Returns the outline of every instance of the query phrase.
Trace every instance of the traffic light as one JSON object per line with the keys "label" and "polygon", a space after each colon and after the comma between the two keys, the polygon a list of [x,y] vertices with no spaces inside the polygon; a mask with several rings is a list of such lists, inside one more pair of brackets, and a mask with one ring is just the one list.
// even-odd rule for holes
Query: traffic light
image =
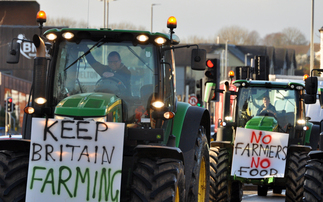
{"label": "traffic light", "polygon": [[217,83],[217,79],[218,73],[217,75],[218,67],[218,59],[209,59],[206,61],[206,65],[207,67],[205,71],[205,83],[211,82],[213,83]]}
{"label": "traffic light", "polygon": [[11,102],[13,101],[11,97],[9,97],[8,96],[6,105],[7,109],[7,112],[12,112],[13,103]]}

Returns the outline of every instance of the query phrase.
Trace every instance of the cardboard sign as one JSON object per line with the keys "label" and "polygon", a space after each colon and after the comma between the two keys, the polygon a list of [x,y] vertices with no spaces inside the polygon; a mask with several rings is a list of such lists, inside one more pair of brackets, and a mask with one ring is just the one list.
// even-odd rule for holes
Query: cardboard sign
{"label": "cardboard sign", "polygon": [[120,201],[121,183],[121,176],[123,153],[124,123],[97,122],[93,121],[49,119],[46,124],[46,119],[40,118],[33,118],[32,123],[32,133],[26,197],[26,202],[35,202],[44,201],[48,202],[67,201]]}
{"label": "cardboard sign", "polygon": [[233,153],[233,160],[231,174],[238,177],[249,178],[258,178],[279,177],[283,178],[284,177],[287,154],[289,134],[285,133],[281,133],[249,129],[241,128],[237,128],[236,136]]}

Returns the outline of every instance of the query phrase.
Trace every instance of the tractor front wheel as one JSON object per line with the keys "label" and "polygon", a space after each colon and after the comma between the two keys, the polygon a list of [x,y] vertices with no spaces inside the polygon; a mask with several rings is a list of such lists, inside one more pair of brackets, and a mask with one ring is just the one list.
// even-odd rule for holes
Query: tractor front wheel
{"label": "tractor front wheel", "polygon": [[308,155],[308,152],[300,151],[291,151],[287,159],[286,168],[286,198],[286,202],[302,202],[303,195],[304,191],[304,187],[303,186],[305,178],[304,176],[305,172],[305,166],[307,162],[308,158],[307,153]]}
{"label": "tractor front wheel", "polygon": [[29,152],[16,152],[4,150],[0,150],[0,155],[0,201],[7,202],[13,202],[11,201],[21,202],[25,201],[27,178],[29,158]]}
{"label": "tractor front wheel", "polygon": [[319,202],[323,201],[322,186],[323,188],[323,161],[319,159],[313,159],[309,161],[308,160],[306,167],[305,175],[304,188],[304,197],[303,201],[306,202]]}
{"label": "tractor front wheel", "polygon": [[205,134],[205,129],[201,126],[198,132],[198,135],[195,142],[194,149],[194,158],[192,170],[190,184],[188,192],[188,199],[185,201],[194,202],[205,201],[209,201],[209,177],[210,173],[209,166],[209,147],[206,135]]}
{"label": "tractor front wheel", "polygon": [[147,201],[152,202],[164,201],[185,202],[185,186],[184,169],[183,162],[179,160],[175,159],[165,158],[152,157],[150,158],[139,158],[135,164],[135,170],[133,171],[132,192],[132,197],[131,201],[136,202],[143,202]]}
{"label": "tractor front wheel", "polygon": [[230,172],[229,153],[226,148],[216,147],[211,147],[209,155],[210,157],[210,201],[215,202],[228,202],[226,201],[234,202],[238,202],[242,201],[243,190],[242,189],[242,183],[239,181],[230,181]]}

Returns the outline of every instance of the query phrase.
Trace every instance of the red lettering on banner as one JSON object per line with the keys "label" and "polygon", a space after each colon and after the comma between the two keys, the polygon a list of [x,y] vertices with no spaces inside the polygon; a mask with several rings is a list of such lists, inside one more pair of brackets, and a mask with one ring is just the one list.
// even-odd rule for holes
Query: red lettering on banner
{"label": "red lettering on banner", "polygon": [[266,135],[261,139],[262,133],[260,130],[258,137],[254,131],[252,131],[251,141],[250,141],[252,144],[255,138],[256,143],[259,143],[260,139],[263,141],[261,142],[265,144],[270,144],[272,140],[272,139],[271,135]]}
{"label": "red lettering on banner", "polygon": [[251,142],[252,143],[253,143],[253,139],[254,137],[256,141],[258,144],[261,138],[262,132],[260,131],[258,136],[258,140],[254,131],[252,131]]}
{"label": "red lettering on banner", "polygon": [[251,166],[252,169],[254,164],[255,168],[258,168],[260,164],[261,169],[262,168],[265,169],[269,167],[270,167],[271,164],[269,159],[266,158],[261,160],[260,162],[260,157],[257,157],[257,161],[256,162],[254,157],[252,157]]}
{"label": "red lettering on banner", "polygon": [[[271,164],[269,159],[266,158],[266,159],[261,160],[260,164],[261,168],[265,169],[271,166],[269,165]],[[267,162],[267,166],[264,166],[264,162]]]}
{"label": "red lettering on banner", "polygon": [[251,165],[251,169],[253,167],[253,163],[257,169],[258,168],[260,159],[260,157],[257,158],[257,164],[255,161],[253,156],[252,158]]}
{"label": "red lettering on banner", "polygon": [[[262,142],[265,144],[269,144],[270,143],[272,139],[271,135],[266,135],[262,138]],[[268,136],[269,139],[266,143],[265,141]]]}

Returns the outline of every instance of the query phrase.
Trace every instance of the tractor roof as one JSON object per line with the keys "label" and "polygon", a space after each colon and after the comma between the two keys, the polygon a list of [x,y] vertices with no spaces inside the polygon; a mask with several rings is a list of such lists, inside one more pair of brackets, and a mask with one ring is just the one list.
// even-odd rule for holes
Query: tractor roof
{"label": "tractor roof", "polygon": [[300,90],[304,89],[305,85],[301,83],[294,82],[276,81],[255,80],[254,80],[238,80],[233,83],[236,86],[244,86],[259,87],[263,87],[272,88],[270,87],[277,88],[294,88],[294,87],[299,90]]}
{"label": "tractor roof", "polygon": [[[54,28],[56,29],[51,29],[46,31],[44,34],[45,36],[51,33],[55,34],[59,37],[64,34],[64,33],[69,32],[73,33],[76,38],[81,39],[87,39],[98,40],[104,37],[108,39],[106,40],[119,42],[122,41],[137,41],[136,37],[140,36],[141,35],[145,35],[149,37],[149,42],[153,42],[156,38],[161,37],[165,39],[166,39],[166,44],[170,44],[171,42],[171,36],[172,35],[163,33],[155,32],[157,33],[152,33],[148,31],[128,30],[120,30],[114,29],[116,30],[100,28],[102,29],[92,29],[70,28],[64,28],[60,29]],[[180,40],[178,36],[173,34],[172,36],[173,40],[173,45],[179,44]]]}

